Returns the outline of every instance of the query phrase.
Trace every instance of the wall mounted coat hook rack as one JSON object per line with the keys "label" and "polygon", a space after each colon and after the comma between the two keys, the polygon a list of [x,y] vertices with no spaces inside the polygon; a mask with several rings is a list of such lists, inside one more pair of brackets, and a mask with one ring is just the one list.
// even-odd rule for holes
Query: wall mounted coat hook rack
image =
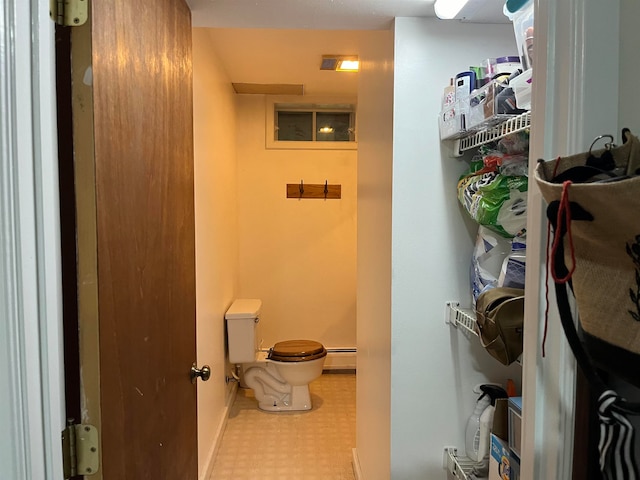
{"label": "wall mounted coat hook rack", "polygon": [[299,184],[286,184],[286,194],[287,198],[296,198],[300,199],[304,198],[309,199],[341,199],[341,184],[328,184],[327,179],[324,184],[304,184],[302,179]]}

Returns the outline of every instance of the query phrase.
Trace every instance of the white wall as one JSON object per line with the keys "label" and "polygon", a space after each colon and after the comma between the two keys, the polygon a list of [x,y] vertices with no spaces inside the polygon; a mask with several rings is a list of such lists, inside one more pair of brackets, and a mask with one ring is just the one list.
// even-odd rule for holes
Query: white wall
{"label": "white wall", "polygon": [[195,28],[193,33],[194,135],[196,261],[196,302],[198,367],[208,363],[213,371],[209,382],[198,382],[198,438],[199,478],[206,479],[214,458],[216,443],[225,416],[229,391],[225,383],[226,372],[224,314],[236,294],[238,281],[237,266],[238,255],[236,194],[236,149],[235,94],[225,72],[221,67],[215,48],[206,30]]}
{"label": "white wall", "polygon": [[391,221],[393,114],[393,31],[381,31],[362,46],[361,55],[363,62],[359,77],[358,95],[359,103],[358,217],[357,309],[358,314],[357,327],[358,356],[356,427],[356,464],[360,467],[362,478],[368,480],[387,480],[390,474],[391,333]]}
{"label": "white wall", "polygon": [[[619,128],[629,127],[635,136],[640,135],[640,101],[640,97],[637,93],[637,80],[640,75],[640,64],[637,60],[636,52],[640,41],[640,31],[637,27],[637,20],[640,16],[640,3],[633,0],[620,0],[620,57],[619,90]],[[619,137],[620,132],[607,132],[616,134],[617,141],[622,141]]]}
{"label": "white wall", "polygon": [[[356,343],[356,246],[357,151],[353,150],[278,150],[265,148],[265,97],[261,95],[238,95],[237,158],[238,162],[239,280],[239,295],[248,298],[259,298],[263,301],[260,325],[266,348],[278,341],[300,338],[317,340],[327,347],[354,347]],[[286,199],[286,183],[299,183],[301,179],[308,184],[341,184],[342,199]]]}
{"label": "white wall", "polygon": [[440,21],[436,19],[398,18],[395,24],[395,80],[394,85],[392,283],[391,426],[391,476],[394,480],[437,479],[447,477],[442,465],[443,446],[457,446],[463,449],[464,429],[476,399],[472,387],[487,380],[504,382],[508,378],[518,379],[521,373],[518,365],[505,368],[486,353],[474,337],[470,339],[444,323],[445,301],[456,300],[468,305],[469,293],[468,269],[477,226],[468,221],[456,198],[457,178],[467,164],[463,161],[446,157],[446,146],[441,153],[437,120],[443,89],[451,77],[486,58],[513,54],[516,50],[513,30],[510,25],[482,25]]}

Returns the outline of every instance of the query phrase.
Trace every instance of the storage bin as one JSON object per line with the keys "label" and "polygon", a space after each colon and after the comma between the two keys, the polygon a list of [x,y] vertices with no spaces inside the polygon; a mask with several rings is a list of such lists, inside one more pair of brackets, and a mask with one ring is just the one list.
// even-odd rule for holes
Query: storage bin
{"label": "storage bin", "polygon": [[451,105],[445,108],[440,112],[439,119],[439,125],[440,139],[442,140],[459,138],[463,136],[467,133],[467,119],[469,107],[469,98],[458,100]]}
{"label": "storage bin", "polygon": [[516,103],[517,108],[525,110],[531,110],[531,95],[532,87],[531,83],[532,75],[532,69],[529,69],[511,80],[509,84],[513,90],[515,95]]}
{"label": "storage bin", "polygon": [[507,77],[504,76],[490,82],[482,88],[477,90],[472,93],[469,99],[469,113],[466,128],[470,130],[475,129],[490,127],[499,123],[509,117],[522,113],[522,110],[518,110],[516,106],[515,96],[510,86],[506,83]]}
{"label": "storage bin", "polygon": [[517,45],[522,67],[525,71],[533,67],[534,44],[534,4],[533,0],[507,0],[504,7],[504,14],[512,21],[514,29],[516,43]]}
{"label": "storage bin", "polygon": [[494,69],[494,74],[505,74],[510,75],[517,70],[522,68],[521,65],[521,59],[516,56],[508,56],[504,57],[500,57],[496,58]]}

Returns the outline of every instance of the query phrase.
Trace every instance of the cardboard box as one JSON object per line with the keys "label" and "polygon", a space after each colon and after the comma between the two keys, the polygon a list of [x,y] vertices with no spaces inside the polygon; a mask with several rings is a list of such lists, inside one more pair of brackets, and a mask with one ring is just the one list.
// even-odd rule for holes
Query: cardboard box
{"label": "cardboard box", "polygon": [[493,420],[493,424],[491,428],[491,432],[501,439],[508,442],[509,438],[508,413],[508,399],[496,399],[495,404],[495,408]]}
{"label": "cardboard box", "polygon": [[511,475],[511,457],[510,450],[507,443],[495,435],[491,433],[491,450],[489,462],[489,480],[515,480]]}

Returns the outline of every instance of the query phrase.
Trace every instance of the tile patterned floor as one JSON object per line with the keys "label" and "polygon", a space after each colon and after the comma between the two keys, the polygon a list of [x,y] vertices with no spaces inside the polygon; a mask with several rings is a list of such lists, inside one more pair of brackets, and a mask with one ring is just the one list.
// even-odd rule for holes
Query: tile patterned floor
{"label": "tile patterned floor", "polygon": [[355,445],[355,373],[326,373],[310,384],[313,409],[307,412],[270,413],[259,411],[251,390],[239,388],[237,396],[232,408],[210,479],[217,480],[353,480],[352,460],[352,449]]}

